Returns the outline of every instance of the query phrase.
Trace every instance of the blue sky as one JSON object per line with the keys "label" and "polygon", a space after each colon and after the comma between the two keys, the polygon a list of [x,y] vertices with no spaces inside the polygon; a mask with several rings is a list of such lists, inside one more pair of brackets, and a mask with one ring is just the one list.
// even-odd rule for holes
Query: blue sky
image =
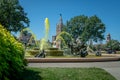
{"label": "blue sky", "polygon": [[120,42],[120,0],[18,0],[20,1],[20,5],[24,8],[24,10],[27,14],[27,15],[30,20],[30,28],[37,37],[37,39],[40,39],[44,37],[44,33],[45,28],[44,21],[47,16],[49,18],[50,26],[50,31],[49,38],[51,41],[52,35],[56,35],[56,25],[59,21],[60,16],[59,15],[61,12],[63,19],[63,23],[65,24],[67,20],[69,20],[75,16],[83,15],[83,14],[87,16],[91,16],[96,15],[101,19],[104,24],[105,24],[106,28],[105,37],[109,32],[111,35],[112,39],[119,40]]}

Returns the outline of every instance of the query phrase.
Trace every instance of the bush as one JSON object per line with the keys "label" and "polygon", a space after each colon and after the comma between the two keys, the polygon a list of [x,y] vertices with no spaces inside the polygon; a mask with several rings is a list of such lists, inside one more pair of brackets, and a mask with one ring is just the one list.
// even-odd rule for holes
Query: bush
{"label": "bush", "polygon": [[0,26],[0,80],[21,80],[21,77],[20,76],[25,67],[26,63],[24,57],[24,49],[23,45],[16,40],[6,29],[5,30],[1,24]]}

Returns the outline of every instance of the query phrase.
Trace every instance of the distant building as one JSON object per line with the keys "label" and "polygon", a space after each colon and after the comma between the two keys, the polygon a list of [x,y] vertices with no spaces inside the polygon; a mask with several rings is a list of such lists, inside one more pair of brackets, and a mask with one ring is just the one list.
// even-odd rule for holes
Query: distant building
{"label": "distant building", "polygon": [[57,35],[62,32],[63,24],[62,15],[60,13],[60,19],[58,25],[57,23],[56,31],[56,35]]}
{"label": "distant building", "polygon": [[111,41],[111,37],[110,33],[109,33],[106,38],[106,42],[107,42]]}
{"label": "distant building", "polygon": [[52,36],[52,41],[53,43],[56,39],[56,36]]}
{"label": "distant building", "polygon": [[19,39],[19,41],[26,45],[35,45],[35,40],[31,33],[28,33],[28,31],[25,31],[21,33]]}
{"label": "distant building", "polygon": [[[56,35],[54,36],[52,36],[52,42],[54,42],[55,41],[57,36],[62,32],[63,24],[62,14],[60,14],[60,18],[59,22],[56,26]],[[56,41],[56,47],[59,48],[61,47],[61,40],[57,40],[59,41]]]}

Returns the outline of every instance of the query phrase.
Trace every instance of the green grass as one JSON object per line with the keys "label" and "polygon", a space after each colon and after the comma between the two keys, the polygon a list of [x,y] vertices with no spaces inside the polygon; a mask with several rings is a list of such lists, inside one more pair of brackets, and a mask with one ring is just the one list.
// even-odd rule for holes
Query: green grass
{"label": "green grass", "polygon": [[23,72],[23,76],[24,80],[116,80],[115,78],[104,70],[99,68],[29,68]]}

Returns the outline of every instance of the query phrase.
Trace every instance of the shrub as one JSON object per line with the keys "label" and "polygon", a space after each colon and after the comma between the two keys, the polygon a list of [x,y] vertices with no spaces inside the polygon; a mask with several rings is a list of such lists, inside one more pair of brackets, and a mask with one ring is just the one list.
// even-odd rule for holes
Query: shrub
{"label": "shrub", "polygon": [[5,30],[1,24],[0,26],[0,80],[21,80],[21,77],[20,76],[25,67],[26,63],[24,57],[24,49],[23,45],[16,40],[6,29]]}

